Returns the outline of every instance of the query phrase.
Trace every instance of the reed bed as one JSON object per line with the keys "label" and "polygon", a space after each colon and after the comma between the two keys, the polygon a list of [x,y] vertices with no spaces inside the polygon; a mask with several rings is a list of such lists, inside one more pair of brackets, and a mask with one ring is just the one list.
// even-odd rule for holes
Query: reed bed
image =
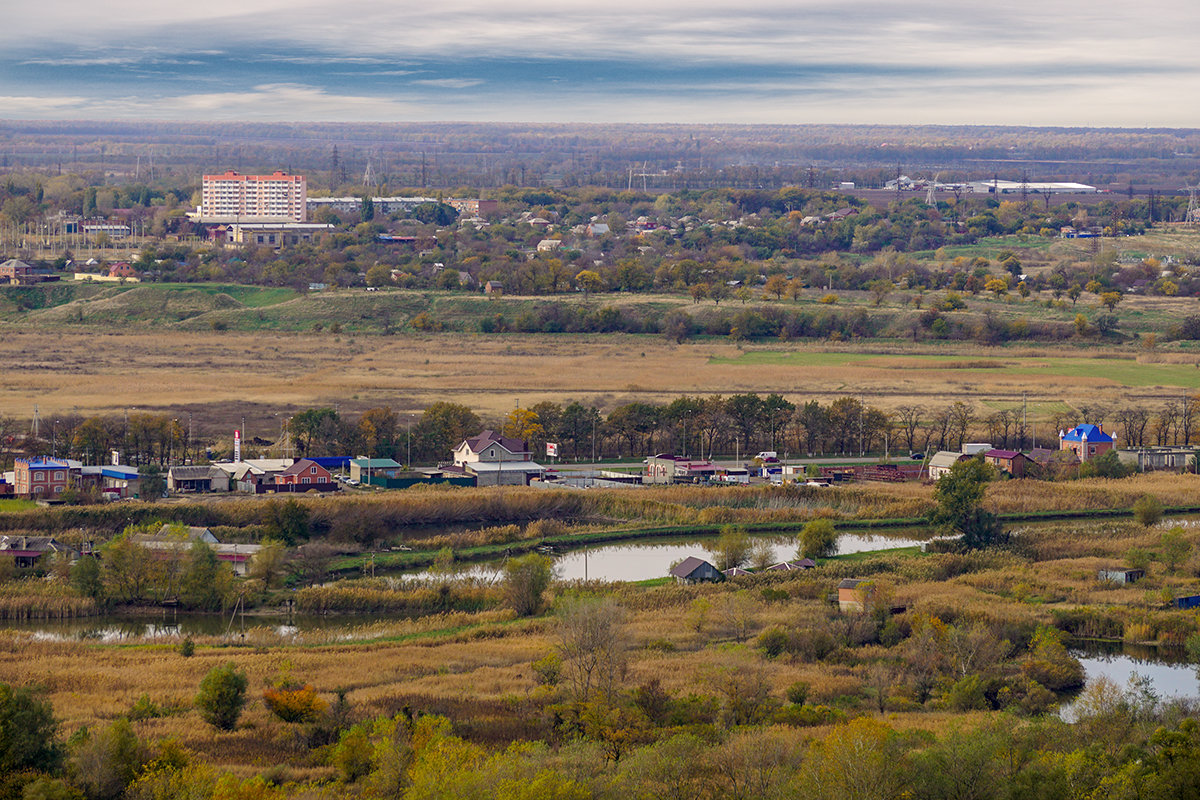
{"label": "reed bed", "polygon": [[102,611],[94,598],[80,596],[69,587],[56,583],[39,580],[29,579],[0,583],[0,620],[20,621],[42,619],[62,619],[95,615]]}
{"label": "reed bed", "polygon": [[444,583],[410,581],[391,586],[386,579],[369,580],[347,581],[301,589],[295,595],[297,611],[308,614],[351,613],[424,613],[453,610],[464,611],[477,611],[496,606],[501,600],[499,588],[460,580],[449,580]]}

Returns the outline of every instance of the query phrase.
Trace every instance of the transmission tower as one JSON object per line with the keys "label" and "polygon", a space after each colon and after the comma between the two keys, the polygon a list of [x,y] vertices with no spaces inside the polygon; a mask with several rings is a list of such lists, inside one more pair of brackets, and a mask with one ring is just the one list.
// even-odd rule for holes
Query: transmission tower
{"label": "transmission tower", "polygon": [[938,179],[941,173],[938,171],[929,183],[927,187],[927,191],[925,201],[927,205],[932,207],[936,205],[935,193],[938,183]]}
{"label": "transmission tower", "polygon": [[363,185],[369,187],[375,185],[376,181],[376,177],[373,170],[370,157],[368,157],[363,177]]}
{"label": "transmission tower", "polygon": [[1184,219],[1185,224],[1200,224],[1200,205],[1197,201],[1197,190],[1200,190],[1200,186],[1191,185],[1183,187],[1189,192],[1189,200],[1187,210]]}

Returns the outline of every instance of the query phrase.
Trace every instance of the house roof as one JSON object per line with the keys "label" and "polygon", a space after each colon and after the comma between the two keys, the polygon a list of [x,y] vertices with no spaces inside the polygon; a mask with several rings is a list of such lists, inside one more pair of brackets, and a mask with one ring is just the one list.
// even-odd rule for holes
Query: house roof
{"label": "house roof", "polygon": [[0,537],[0,550],[14,555],[34,555],[49,552],[73,552],[72,548],[61,543],[49,536],[27,536],[5,535]]}
{"label": "house roof", "polygon": [[686,579],[702,567],[707,566],[714,571],[716,571],[714,567],[706,561],[694,556],[689,556],[673,567],[669,572],[671,576],[682,579]]}
{"label": "house roof", "polygon": [[815,562],[808,559],[804,559],[796,561],[784,561],[766,568],[770,571],[792,571],[808,569],[816,566]]}
{"label": "house roof", "polygon": [[489,429],[486,429],[476,436],[463,441],[473,453],[478,453],[494,443],[498,444],[509,452],[515,454],[522,454],[528,452],[525,441],[500,435]]}
{"label": "house roof", "polygon": [[928,467],[951,467],[960,460],[964,458],[964,454],[954,451],[940,451],[930,458]]}
{"label": "house roof", "polygon": [[390,458],[355,458],[350,460],[351,464],[358,466],[359,468],[374,469],[399,469],[402,465]]}
{"label": "house roof", "polygon": [[323,472],[328,472],[325,468],[307,459],[300,459],[285,470],[280,474],[281,476],[298,475],[302,473],[307,472],[310,467],[319,467]]}
{"label": "house roof", "polygon": [[1099,426],[1091,424],[1081,424],[1061,436],[1061,441],[1078,442],[1086,441],[1090,443],[1105,442],[1113,442],[1113,437],[1103,432]]}
{"label": "house roof", "polygon": [[522,460],[510,462],[469,462],[462,465],[464,470],[469,473],[496,472],[542,472],[547,471],[545,467],[535,462]]}
{"label": "house roof", "polygon": [[753,573],[741,567],[734,567],[724,570],[721,573],[727,577],[749,576],[754,574]]}
{"label": "house roof", "polygon": [[179,466],[171,467],[168,472],[169,476],[176,480],[200,480],[215,477],[224,477],[229,474],[215,466],[206,466],[191,465],[187,466]]}
{"label": "house roof", "polygon": [[994,449],[984,452],[985,457],[990,458],[1008,459],[1010,460],[1022,455],[1019,451]]}
{"label": "house roof", "polygon": [[189,542],[204,541],[211,543],[217,543],[216,538],[207,527],[191,526],[183,526],[164,524],[155,534],[138,534],[132,537],[135,541],[164,541],[177,534],[184,540]]}
{"label": "house roof", "polygon": [[838,585],[837,589],[852,589],[856,588],[861,584],[866,582],[865,579],[858,579],[848,578],[842,580]]}

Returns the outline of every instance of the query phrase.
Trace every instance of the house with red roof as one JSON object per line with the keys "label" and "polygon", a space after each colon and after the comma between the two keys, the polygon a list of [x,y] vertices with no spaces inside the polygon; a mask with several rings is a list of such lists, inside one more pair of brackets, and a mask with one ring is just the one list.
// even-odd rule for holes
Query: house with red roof
{"label": "house with red roof", "polygon": [[326,489],[336,484],[330,471],[314,462],[308,459],[300,459],[275,476],[275,484],[280,485],[288,485],[301,487],[308,486],[319,489]]}
{"label": "house with red roof", "polygon": [[1029,457],[1018,451],[995,449],[991,449],[983,452],[983,457],[986,462],[1016,478],[1022,478],[1032,471],[1034,464]]}

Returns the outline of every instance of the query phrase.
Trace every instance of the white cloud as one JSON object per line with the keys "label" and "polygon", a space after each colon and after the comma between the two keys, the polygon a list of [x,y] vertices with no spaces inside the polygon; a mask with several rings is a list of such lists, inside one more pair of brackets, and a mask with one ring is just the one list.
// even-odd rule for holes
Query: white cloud
{"label": "white cloud", "polygon": [[459,89],[464,89],[480,85],[485,82],[481,79],[468,79],[444,78],[442,79],[422,79],[410,81],[414,84],[438,88]]}

